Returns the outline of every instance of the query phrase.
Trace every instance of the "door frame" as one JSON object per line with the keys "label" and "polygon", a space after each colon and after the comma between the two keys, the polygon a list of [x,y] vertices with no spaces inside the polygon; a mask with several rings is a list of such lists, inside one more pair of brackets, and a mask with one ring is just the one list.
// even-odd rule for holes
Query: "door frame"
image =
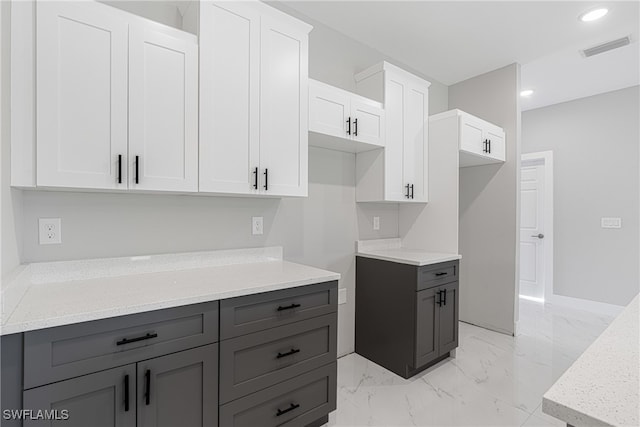
{"label": "door frame", "polygon": [[553,289],[553,271],[554,267],[553,263],[554,259],[553,249],[554,245],[554,228],[553,219],[554,215],[553,200],[554,187],[553,174],[553,151],[543,151],[541,152],[527,153],[521,155],[521,166],[540,164],[544,164],[544,206],[543,210],[544,214],[544,228],[545,252],[544,256],[545,270],[545,277],[544,302],[551,302],[554,296]]}

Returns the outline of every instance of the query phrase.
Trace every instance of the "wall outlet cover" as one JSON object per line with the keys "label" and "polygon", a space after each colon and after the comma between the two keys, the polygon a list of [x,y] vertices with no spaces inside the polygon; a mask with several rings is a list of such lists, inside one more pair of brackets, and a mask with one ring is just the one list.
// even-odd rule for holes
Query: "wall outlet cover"
{"label": "wall outlet cover", "polygon": [[374,216],[373,219],[373,229],[376,230],[380,230],[380,217],[378,216]]}
{"label": "wall outlet cover", "polygon": [[262,235],[263,233],[263,217],[252,217],[252,235]]}
{"label": "wall outlet cover", "polygon": [[41,245],[50,244],[62,244],[61,218],[39,218],[39,242]]}
{"label": "wall outlet cover", "polygon": [[338,298],[338,304],[346,304],[347,300],[347,289],[345,288],[341,288],[339,289]]}
{"label": "wall outlet cover", "polygon": [[618,217],[605,217],[601,218],[601,228],[622,228],[622,219]]}

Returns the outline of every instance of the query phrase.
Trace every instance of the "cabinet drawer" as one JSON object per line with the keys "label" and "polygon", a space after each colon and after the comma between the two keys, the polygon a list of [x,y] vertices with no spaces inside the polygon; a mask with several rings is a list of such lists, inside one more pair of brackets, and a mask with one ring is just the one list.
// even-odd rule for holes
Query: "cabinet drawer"
{"label": "cabinet drawer", "polygon": [[220,346],[220,398],[222,404],[314,369],[336,360],[337,324],[337,313],[332,313],[327,315],[223,341]]}
{"label": "cabinet drawer", "polygon": [[220,310],[220,331],[221,339],[225,339],[315,317],[337,311],[337,281],[323,283],[264,293],[228,299],[221,301]]}
{"label": "cabinet drawer", "polygon": [[29,332],[24,334],[24,385],[25,389],[118,366],[161,355],[211,343],[218,340],[218,302],[212,302],[106,319]]}
{"label": "cabinet drawer", "polygon": [[226,404],[220,407],[220,426],[249,426],[262,427],[281,426],[304,426],[319,419],[336,409],[337,373],[337,366],[335,362],[258,392]]}
{"label": "cabinet drawer", "polygon": [[421,290],[447,283],[458,280],[458,261],[451,261],[423,267],[418,270],[418,286],[417,290]]}

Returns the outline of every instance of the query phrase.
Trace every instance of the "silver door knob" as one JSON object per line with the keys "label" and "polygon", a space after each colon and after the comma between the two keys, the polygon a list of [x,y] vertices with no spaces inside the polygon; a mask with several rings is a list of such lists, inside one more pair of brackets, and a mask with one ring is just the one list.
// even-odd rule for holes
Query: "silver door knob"
{"label": "silver door knob", "polygon": [[544,234],[540,233],[541,234],[533,235],[530,237],[535,237],[541,239],[545,238],[544,237]]}

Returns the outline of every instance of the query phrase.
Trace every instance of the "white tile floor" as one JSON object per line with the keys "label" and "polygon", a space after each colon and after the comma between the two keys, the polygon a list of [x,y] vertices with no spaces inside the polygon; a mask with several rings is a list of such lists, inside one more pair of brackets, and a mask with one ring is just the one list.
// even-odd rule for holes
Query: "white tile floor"
{"label": "white tile floor", "polygon": [[338,389],[337,410],[330,417],[328,426],[563,426],[563,423],[542,413],[541,409],[542,395],[589,345],[613,321],[611,317],[575,310],[546,307],[541,304],[522,300],[520,306],[520,334],[515,338],[460,322],[458,351],[455,359],[448,359],[409,380],[405,380],[356,354],[349,355],[338,360]]}

